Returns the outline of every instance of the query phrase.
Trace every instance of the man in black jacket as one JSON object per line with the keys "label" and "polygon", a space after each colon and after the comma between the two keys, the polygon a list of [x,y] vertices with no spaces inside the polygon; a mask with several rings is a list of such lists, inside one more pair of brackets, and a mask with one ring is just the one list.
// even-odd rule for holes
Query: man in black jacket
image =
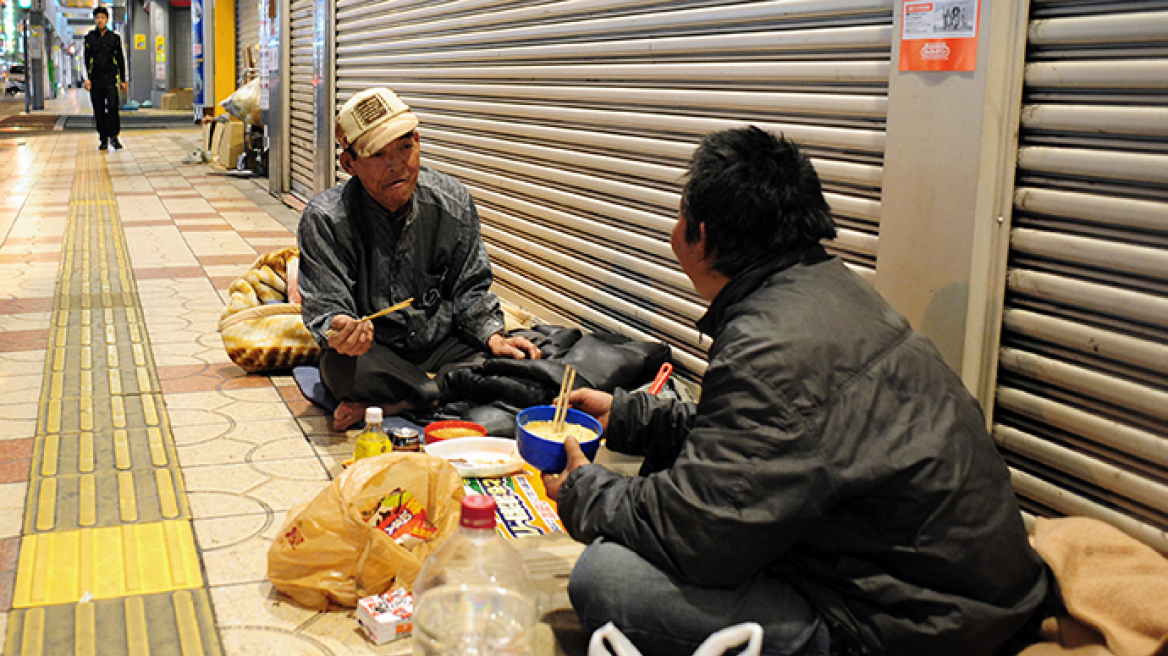
{"label": "man in black jacket", "polygon": [[123,93],[127,90],[125,59],[120,39],[117,33],[107,29],[109,14],[105,7],[99,6],[92,11],[96,27],[85,36],[84,50],[87,78],[83,84],[90,93],[96,126],[100,139],[99,149],[105,152],[111,144],[114,149],[123,148],[118,138],[120,130],[118,83]]}
{"label": "man in black jacket", "polygon": [[986,430],[980,408],[928,339],[921,335],[871,287],[819,244],[837,234],[813,167],[793,144],[753,127],[709,134],[693,154],[671,243],[682,268],[710,306],[697,327],[714,338],[697,407],[638,393],[576,390],[569,402],[605,423],[608,449],[646,457],[642,476],[624,477],[589,462],[569,437],[567,470],[543,478],[569,534],[588,545],[572,573],[568,593],[586,629],[612,621],[647,655],[688,654],[711,632],[747,620],[762,624],[766,654],[992,655],[1035,614],[1051,585],[1047,569],[1030,546],[1005,466]]}

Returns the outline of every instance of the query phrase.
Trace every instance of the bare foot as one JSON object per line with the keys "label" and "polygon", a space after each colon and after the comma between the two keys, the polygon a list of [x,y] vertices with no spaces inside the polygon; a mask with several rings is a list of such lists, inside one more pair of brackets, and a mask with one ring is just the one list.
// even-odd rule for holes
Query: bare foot
{"label": "bare foot", "polygon": [[364,419],[366,405],[355,402],[341,402],[334,412],[334,417],[332,427],[334,431],[344,431],[360,421]]}

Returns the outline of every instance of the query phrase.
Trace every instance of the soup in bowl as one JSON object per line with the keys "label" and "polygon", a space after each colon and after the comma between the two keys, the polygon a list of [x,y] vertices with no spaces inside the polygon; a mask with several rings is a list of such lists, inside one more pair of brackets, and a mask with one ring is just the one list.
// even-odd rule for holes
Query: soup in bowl
{"label": "soup in bowl", "polygon": [[598,420],[579,410],[569,408],[566,414],[563,434],[554,434],[552,424],[557,408],[552,405],[530,407],[520,412],[516,418],[516,438],[520,455],[528,463],[543,472],[560,472],[567,466],[567,456],[563,443],[568,434],[576,438],[588,459],[594,458],[600,446],[600,438],[603,430]]}

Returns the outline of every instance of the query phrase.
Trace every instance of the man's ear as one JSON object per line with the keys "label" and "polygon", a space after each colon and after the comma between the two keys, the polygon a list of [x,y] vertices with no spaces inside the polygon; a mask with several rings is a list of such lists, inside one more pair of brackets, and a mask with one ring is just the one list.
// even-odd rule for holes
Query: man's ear
{"label": "man's ear", "polygon": [[715,250],[712,245],[707,239],[706,222],[699,223],[700,236],[698,242],[701,247],[702,257],[702,261],[712,263],[714,260],[716,255]]}
{"label": "man's ear", "polygon": [[353,166],[353,158],[349,149],[343,149],[340,155],[339,161],[344,171],[351,176],[356,176],[355,170]]}

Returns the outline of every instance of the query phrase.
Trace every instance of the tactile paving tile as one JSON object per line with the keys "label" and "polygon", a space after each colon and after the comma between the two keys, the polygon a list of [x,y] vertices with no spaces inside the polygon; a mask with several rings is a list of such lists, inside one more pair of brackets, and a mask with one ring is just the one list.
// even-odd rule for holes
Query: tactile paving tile
{"label": "tactile paving tile", "polygon": [[162,593],[13,610],[8,618],[5,654],[25,656],[142,656],[223,656],[207,591],[202,588]]}
{"label": "tactile paving tile", "polygon": [[176,521],[114,526],[76,531],[46,533],[24,537],[13,599],[13,608],[80,602],[86,595],[99,599],[201,587],[203,580],[190,522]]}
{"label": "tactile paving tile", "polygon": [[222,652],[195,543],[186,495],[109,178],[101,159],[83,150],[75,178],[51,326],[19,560],[4,654],[98,654],[219,656]]}

